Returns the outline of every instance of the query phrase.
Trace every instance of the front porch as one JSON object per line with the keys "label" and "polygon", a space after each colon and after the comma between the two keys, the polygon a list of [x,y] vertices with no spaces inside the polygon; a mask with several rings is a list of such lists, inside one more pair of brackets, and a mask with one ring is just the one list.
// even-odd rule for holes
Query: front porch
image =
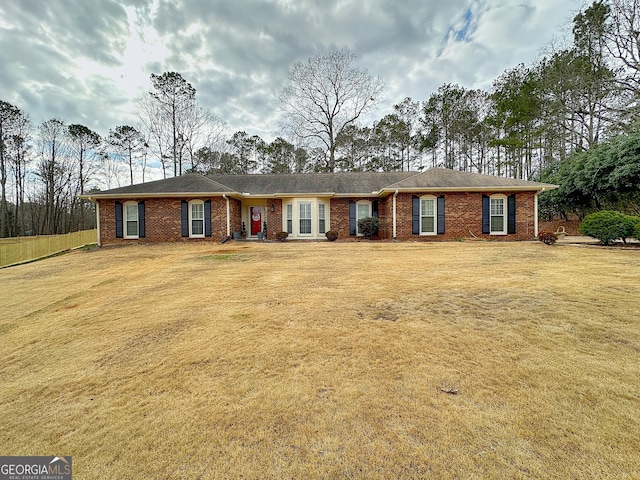
{"label": "front porch", "polygon": [[249,240],[261,240],[264,238],[275,238],[276,233],[283,230],[282,219],[282,201],[279,199],[267,198],[257,198],[253,199],[245,199],[241,201],[239,220],[237,223],[239,230],[233,232],[234,238]]}

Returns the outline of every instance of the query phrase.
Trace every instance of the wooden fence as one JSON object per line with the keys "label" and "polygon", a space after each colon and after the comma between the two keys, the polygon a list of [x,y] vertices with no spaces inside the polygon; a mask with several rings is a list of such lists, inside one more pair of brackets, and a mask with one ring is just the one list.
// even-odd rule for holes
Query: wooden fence
{"label": "wooden fence", "polygon": [[27,237],[20,237],[4,238],[0,239],[0,268],[10,265],[24,262],[44,257],[67,250],[85,245],[97,243],[97,229],[80,231],[61,235],[51,235]]}

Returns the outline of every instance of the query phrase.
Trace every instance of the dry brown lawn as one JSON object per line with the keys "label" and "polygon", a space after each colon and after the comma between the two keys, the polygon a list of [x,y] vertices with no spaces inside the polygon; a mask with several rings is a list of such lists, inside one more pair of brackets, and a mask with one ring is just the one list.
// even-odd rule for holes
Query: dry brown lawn
{"label": "dry brown lawn", "polygon": [[78,251],[34,263],[0,270],[0,455],[72,455],[77,479],[363,478],[640,478],[640,252],[531,243],[288,243],[280,244],[164,244]]}

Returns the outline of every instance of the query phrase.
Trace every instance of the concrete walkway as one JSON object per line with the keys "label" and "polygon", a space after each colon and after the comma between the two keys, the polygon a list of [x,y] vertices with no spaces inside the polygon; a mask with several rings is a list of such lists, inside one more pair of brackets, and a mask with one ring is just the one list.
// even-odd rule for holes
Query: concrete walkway
{"label": "concrete walkway", "polygon": [[560,244],[600,244],[599,240],[588,236],[576,236],[568,235],[562,240],[558,239],[557,243]]}
{"label": "concrete walkway", "polygon": [[[600,241],[594,238],[586,236],[572,236],[568,235],[562,240],[558,239],[557,244],[560,245],[582,244],[586,245],[601,245]],[[637,244],[639,240],[633,239],[627,239],[627,244]],[[620,245],[623,243],[619,241],[615,245]]]}

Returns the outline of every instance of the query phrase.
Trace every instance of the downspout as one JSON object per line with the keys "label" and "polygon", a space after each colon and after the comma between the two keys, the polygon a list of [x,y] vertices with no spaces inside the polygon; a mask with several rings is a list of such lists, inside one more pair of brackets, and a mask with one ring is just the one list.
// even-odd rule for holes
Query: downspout
{"label": "downspout", "polygon": [[97,223],[96,221],[97,233],[98,247],[101,247],[101,239],[100,218],[100,211],[99,202],[96,201],[96,209]]}
{"label": "downspout", "polygon": [[397,234],[397,224],[396,226],[397,220],[397,212],[396,214],[397,200],[398,190],[397,188],[393,196],[393,238],[395,241]]}
{"label": "downspout", "polygon": [[230,235],[230,199],[225,195],[227,194],[223,194],[222,196],[226,201],[226,236],[229,237]]}
{"label": "downspout", "polygon": [[[97,200],[94,202],[96,206],[96,221],[97,239],[97,243],[98,247],[101,247],[101,242],[100,221],[100,210],[99,203]],[[91,201],[94,201],[91,197],[87,198]]]}

